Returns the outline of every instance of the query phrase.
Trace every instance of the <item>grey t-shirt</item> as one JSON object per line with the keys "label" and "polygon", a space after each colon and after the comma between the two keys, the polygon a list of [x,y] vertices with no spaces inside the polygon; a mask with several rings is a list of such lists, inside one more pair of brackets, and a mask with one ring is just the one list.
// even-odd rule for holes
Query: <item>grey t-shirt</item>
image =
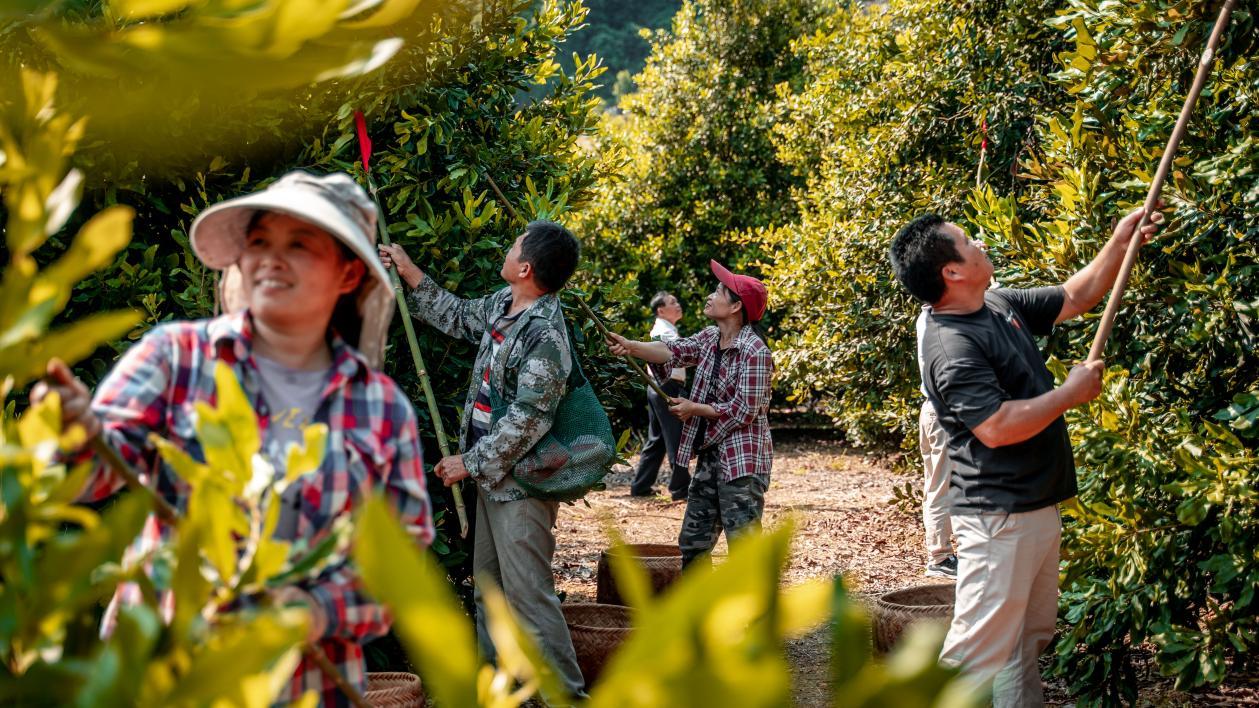
{"label": "grey t-shirt", "polygon": [[1031,399],[1052,390],[1055,382],[1033,337],[1049,335],[1066,296],[1060,286],[1029,289],[996,289],[985,292],[985,307],[969,315],[928,314],[922,338],[923,384],[948,438],[948,453],[953,466],[951,478],[953,513],[1026,512],[1049,506],[1076,496],[1077,484],[1071,446],[1064,417],[1060,417],[1042,431],[1024,442],[996,448],[987,447],[971,432],[1009,400]]}
{"label": "grey t-shirt", "polygon": [[[331,368],[310,371],[293,369],[261,356],[255,355],[254,359],[259,371],[260,388],[271,412],[269,428],[271,440],[267,446],[269,451],[283,453],[289,443],[303,444],[302,428],[313,421],[324,389],[330,378]],[[276,462],[283,462],[284,458],[282,454]]]}
{"label": "grey t-shirt", "polygon": [[[259,371],[260,388],[270,410],[270,420],[263,450],[278,474],[284,474],[288,445],[293,444],[302,445],[304,441],[302,429],[314,421],[323,392],[330,379],[331,368],[310,371],[293,369],[255,354],[254,359]],[[293,540],[297,533],[301,502],[299,484],[293,484],[288,487],[280,501],[283,505],[274,536],[284,540]]]}

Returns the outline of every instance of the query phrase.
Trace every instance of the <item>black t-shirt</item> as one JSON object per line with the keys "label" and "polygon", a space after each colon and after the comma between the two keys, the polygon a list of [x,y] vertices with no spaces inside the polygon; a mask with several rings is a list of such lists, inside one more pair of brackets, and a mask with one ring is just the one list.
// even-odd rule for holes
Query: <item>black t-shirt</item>
{"label": "black t-shirt", "polygon": [[1054,381],[1033,336],[1048,336],[1065,299],[1061,286],[1028,289],[994,289],[985,293],[985,308],[968,315],[928,314],[923,341],[923,383],[948,439],[948,453],[953,466],[951,485],[953,513],[1001,512],[1028,512],[1058,503],[1076,495],[1077,487],[1073,457],[1065,420],[1061,416],[1038,434],[1021,443],[995,448],[986,447],[971,431],[996,412],[1006,400],[1032,399],[1053,389]]}
{"label": "black t-shirt", "polygon": [[[717,402],[715,391],[722,360],[725,351],[718,346],[714,348],[715,353],[709,375],[709,380],[713,383],[709,387],[709,391],[706,400],[695,402],[710,405]],[[695,439],[696,449],[702,452],[705,450],[704,445],[708,430],[708,419],[700,416]],[[719,449],[715,444],[709,449],[714,452]]]}

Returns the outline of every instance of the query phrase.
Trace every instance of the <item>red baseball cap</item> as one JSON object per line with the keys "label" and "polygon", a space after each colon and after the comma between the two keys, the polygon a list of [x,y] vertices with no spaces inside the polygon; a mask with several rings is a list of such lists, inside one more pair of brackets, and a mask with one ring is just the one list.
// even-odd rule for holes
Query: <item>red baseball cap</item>
{"label": "red baseball cap", "polygon": [[721,283],[740,298],[750,323],[758,321],[764,316],[767,304],[767,290],[764,284],[759,280],[750,276],[735,274],[713,259],[710,263],[711,270]]}

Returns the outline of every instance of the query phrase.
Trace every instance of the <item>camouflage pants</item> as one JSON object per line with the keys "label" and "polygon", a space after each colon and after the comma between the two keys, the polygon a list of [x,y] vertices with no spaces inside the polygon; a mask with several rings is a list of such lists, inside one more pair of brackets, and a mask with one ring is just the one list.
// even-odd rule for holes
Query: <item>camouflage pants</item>
{"label": "camouflage pants", "polygon": [[679,546],[684,567],[701,558],[706,562],[723,528],[729,541],[744,533],[760,530],[767,481],[756,476],[746,476],[726,482],[720,481],[721,467],[718,450],[701,451],[689,490],[686,509],[679,538]]}

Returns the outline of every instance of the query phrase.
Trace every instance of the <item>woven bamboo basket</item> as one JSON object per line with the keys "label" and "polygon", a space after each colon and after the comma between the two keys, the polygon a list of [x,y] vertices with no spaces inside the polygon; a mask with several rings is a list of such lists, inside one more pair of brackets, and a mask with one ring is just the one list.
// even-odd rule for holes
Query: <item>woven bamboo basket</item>
{"label": "woven bamboo basket", "polygon": [[578,662],[587,686],[593,686],[608,660],[632,630],[630,609],[623,606],[592,603],[573,603],[561,605],[571,635]]}
{"label": "woven bamboo basket", "polygon": [[[648,573],[652,594],[659,594],[679,577],[682,571],[681,552],[675,544],[629,544],[624,548]],[[601,552],[597,567],[597,602],[604,604],[619,605],[625,604],[615,583],[610,561],[610,555],[614,550]]]}
{"label": "woven bamboo basket", "polygon": [[954,584],[924,584],[887,593],[878,598],[873,607],[873,642],[876,653],[885,653],[891,650],[907,627],[915,622],[930,621],[948,623],[953,616],[955,589]]}
{"label": "woven bamboo basket", "polygon": [[425,698],[420,679],[416,674],[400,672],[372,672],[367,674],[368,686],[363,698],[375,708],[419,708],[425,705]]}

